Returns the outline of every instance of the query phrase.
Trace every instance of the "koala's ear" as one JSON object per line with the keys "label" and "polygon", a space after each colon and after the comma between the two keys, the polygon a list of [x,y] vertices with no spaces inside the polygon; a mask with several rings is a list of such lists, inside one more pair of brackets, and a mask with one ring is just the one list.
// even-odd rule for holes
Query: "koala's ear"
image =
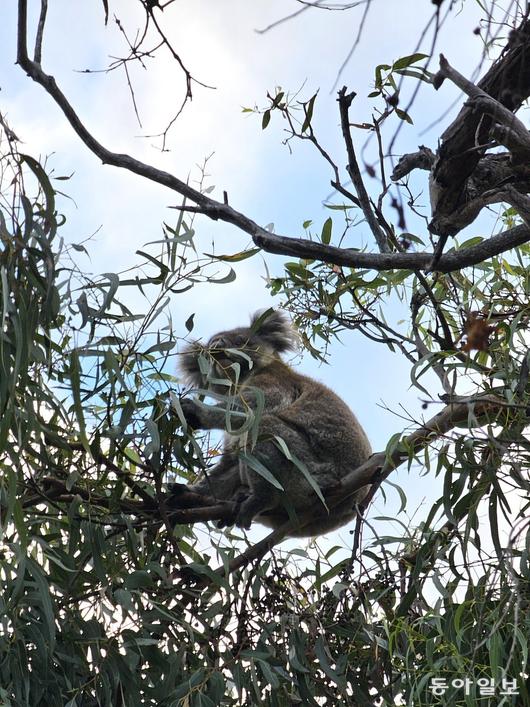
{"label": "koala's ear", "polygon": [[265,310],[261,310],[257,312],[252,316],[250,326],[251,331],[260,339],[270,346],[278,353],[282,353],[289,350],[296,350],[298,345],[298,336],[287,316],[282,311],[271,309]]}
{"label": "koala's ear", "polygon": [[178,365],[182,376],[186,383],[195,387],[200,387],[204,382],[199,363],[199,356],[203,348],[198,342],[193,342],[189,344],[181,351],[179,363]]}

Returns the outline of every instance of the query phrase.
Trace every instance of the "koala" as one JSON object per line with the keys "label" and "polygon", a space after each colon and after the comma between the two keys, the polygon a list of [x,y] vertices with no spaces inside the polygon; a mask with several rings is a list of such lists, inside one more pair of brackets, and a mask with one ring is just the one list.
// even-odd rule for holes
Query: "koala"
{"label": "koala", "polygon": [[[281,354],[297,349],[297,334],[282,311],[269,310],[253,314],[250,325],[215,334],[204,347],[194,342],[182,352],[180,370],[186,382],[226,401],[211,406],[186,397],[180,401],[187,423],[194,429],[225,429],[224,447],[219,463],[201,480],[190,486],[190,490],[236,504],[235,525],[248,529],[254,520],[275,529],[290,519],[292,525],[291,536],[299,537],[319,535],[342,526],[355,516],[355,508],[368,492],[367,486],[328,511],[315,489],[316,484],[323,493],[338,488],[343,477],[367,460],[371,453],[370,444],[360,423],[342,399],[323,384],[297,372],[282,360]],[[320,504],[320,511],[315,513],[315,500]]]}

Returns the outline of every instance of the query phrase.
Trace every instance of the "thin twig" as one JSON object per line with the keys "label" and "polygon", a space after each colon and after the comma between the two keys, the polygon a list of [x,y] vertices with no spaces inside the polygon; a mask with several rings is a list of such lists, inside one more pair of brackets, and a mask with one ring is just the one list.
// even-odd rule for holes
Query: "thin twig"
{"label": "thin twig", "polygon": [[[372,0],[362,0],[365,5],[361,19],[357,26],[357,30],[354,42],[340,66],[330,92],[334,91],[344,70],[355,52],[356,49],[360,42],[361,38],[372,2]],[[362,3],[359,2],[353,4],[356,6]]]}
{"label": "thin twig", "polygon": [[355,95],[354,93],[346,94],[346,86],[339,91],[338,99],[342,131],[346,147],[348,159],[348,164],[347,169],[360,202],[361,208],[368,224],[372,232],[381,253],[387,253],[391,250],[388,245],[387,238],[383,230],[377,220],[371,205],[370,201],[358,164],[351,135],[349,117],[349,108]]}
{"label": "thin twig", "polygon": [[41,64],[42,52],[42,44],[47,12],[47,0],[41,0],[41,8],[36,35],[34,54],[34,60],[37,64]]}

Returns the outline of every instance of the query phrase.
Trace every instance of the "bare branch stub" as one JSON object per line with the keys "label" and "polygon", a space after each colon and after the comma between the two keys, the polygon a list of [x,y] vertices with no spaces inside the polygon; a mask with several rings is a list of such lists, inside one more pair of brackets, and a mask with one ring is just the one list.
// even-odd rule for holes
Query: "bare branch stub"
{"label": "bare branch stub", "polygon": [[393,181],[396,181],[402,179],[415,169],[420,169],[430,171],[432,168],[436,158],[431,149],[425,146],[419,146],[418,151],[413,153],[409,153],[402,156],[394,169],[391,177]]}

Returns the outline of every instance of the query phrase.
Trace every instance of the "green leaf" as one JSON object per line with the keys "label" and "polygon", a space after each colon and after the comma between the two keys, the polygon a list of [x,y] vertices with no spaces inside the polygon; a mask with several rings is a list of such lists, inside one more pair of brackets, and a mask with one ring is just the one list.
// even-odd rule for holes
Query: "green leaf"
{"label": "green leaf", "polygon": [[269,307],[258,316],[253,322],[251,328],[252,333],[255,333],[259,331],[263,325],[267,320],[274,312],[274,307]]}
{"label": "green leaf", "polygon": [[283,491],[283,487],[272,474],[256,457],[241,451],[239,454],[239,459],[266,480],[277,489]]}
{"label": "green leaf", "polygon": [[36,177],[45,195],[46,203],[45,216],[49,223],[55,222],[55,192],[45,171],[38,161],[26,154],[20,154],[21,162],[26,162]]}
{"label": "green leaf", "polygon": [[324,223],[321,234],[321,240],[323,244],[329,244],[331,240],[333,222],[330,216]]}
{"label": "green leaf", "polygon": [[259,248],[253,248],[243,251],[239,252],[235,254],[227,255],[218,255],[207,253],[205,253],[206,256],[218,260],[225,262],[239,262],[247,259],[252,257],[262,250]]}
{"label": "green leaf", "polygon": [[[381,64],[376,67],[375,72],[375,84],[376,88],[381,88],[383,84],[382,73],[391,69],[391,66],[386,64]],[[374,97],[380,95],[380,91],[376,91],[369,95],[369,97]]]}
{"label": "green leaf", "polygon": [[192,313],[185,322],[185,326],[187,330],[190,334],[194,327],[194,319],[195,313]]}
{"label": "green leaf", "polygon": [[341,574],[341,572],[349,565],[349,560],[343,559],[330,569],[323,574],[318,577],[315,583],[315,587],[319,590],[324,586],[326,582]]}
{"label": "green leaf", "polygon": [[34,581],[37,590],[36,595],[39,604],[41,605],[45,620],[45,625],[47,629],[47,641],[52,652],[54,650],[55,638],[56,635],[54,609],[50,593],[50,587],[39,565],[31,558],[27,558],[27,562],[26,566],[29,573]]}
{"label": "green leaf", "polygon": [[70,378],[74,409],[78,422],[81,441],[86,450],[89,450],[88,440],[86,436],[86,429],[83,404],[81,398],[81,369],[79,359],[79,353],[75,350],[70,353]]}
{"label": "green leaf", "polygon": [[267,662],[262,660],[257,659],[256,664],[260,667],[264,677],[267,682],[273,690],[277,690],[280,684],[277,676],[273,672],[271,668]]}
{"label": "green leaf", "polygon": [[112,302],[117,291],[119,286],[119,276],[114,273],[103,273],[102,276],[107,278],[110,284],[101,307],[96,316],[101,316],[109,307]]}
{"label": "green leaf", "polygon": [[[195,690],[195,688],[204,682],[207,674],[205,669],[201,668],[193,673],[193,674],[175,689],[173,691],[171,695],[174,705],[181,704],[184,698]],[[185,703],[189,703],[188,699]]]}
{"label": "green leaf", "polygon": [[415,63],[423,59],[428,58],[429,55],[420,53],[416,53],[401,58],[395,61],[392,66],[392,70],[396,70],[403,69],[410,66]]}
{"label": "green leaf", "polygon": [[474,236],[474,237],[467,239],[458,245],[458,249],[464,249],[472,247],[477,245],[483,242],[485,238],[478,236]]}
{"label": "green leaf", "polygon": [[313,114],[314,106],[317,95],[317,93],[315,93],[308,102],[303,104],[304,114],[305,112],[305,118],[301,130],[302,133],[306,132],[310,127]]}
{"label": "green leaf", "polygon": [[291,453],[285,441],[282,437],[275,435],[275,439],[282,452],[286,457],[289,460],[293,463],[302,474],[315,493],[326,509],[328,512],[329,510],[320,487],[313,477],[304,463],[295,455]]}
{"label": "green leaf", "polygon": [[216,284],[227,284],[233,282],[236,278],[236,273],[231,267],[227,275],[221,278],[208,277],[206,281]]}
{"label": "green leaf", "polygon": [[161,444],[160,441],[160,435],[159,431],[158,426],[153,420],[145,420],[145,425],[151,439],[151,440],[146,446],[144,452],[145,456],[149,457],[157,453],[160,449]]}
{"label": "green leaf", "polygon": [[419,80],[428,83],[432,83],[433,75],[428,71],[420,67],[416,67],[413,69],[404,69],[396,70],[396,73],[400,75],[405,76]]}
{"label": "green leaf", "polygon": [[272,103],[272,108],[277,108],[283,99],[285,95],[283,91],[280,91],[274,98],[273,102]]}
{"label": "green leaf", "polygon": [[354,204],[336,204],[324,203],[323,206],[328,209],[331,210],[340,211],[345,212],[352,208],[356,208],[358,207]]}
{"label": "green leaf", "polygon": [[[162,283],[170,272],[168,266],[163,263],[160,259],[158,259],[146,252],[141,250],[137,250],[136,253],[146,258],[150,262],[156,266],[160,271],[159,275],[155,278],[149,278],[146,282]],[[134,280],[131,282],[136,283],[136,281]]]}
{"label": "green leaf", "polygon": [[175,341],[159,341],[151,346],[143,352],[143,356],[147,356],[152,353],[156,352],[163,353],[167,353],[175,348]]}
{"label": "green leaf", "polygon": [[320,634],[315,642],[315,654],[318,660],[320,666],[327,677],[337,684],[340,684],[345,679],[338,675],[336,671],[331,667],[329,658],[327,654],[327,647],[322,636]]}
{"label": "green leaf", "polygon": [[413,121],[409,114],[405,111],[396,107],[394,109],[399,118],[404,121],[410,123],[408,124],[413,124]]}
{"label": "green leaf", "polygon": [[384,484],[389,485],[396,490],[400,498],[400,507],[396,513],[400,514],[406,509],[407,503],[407,498],[405,493],[403,489],[397,484],[391,481],[388,478],[384,480]]}

